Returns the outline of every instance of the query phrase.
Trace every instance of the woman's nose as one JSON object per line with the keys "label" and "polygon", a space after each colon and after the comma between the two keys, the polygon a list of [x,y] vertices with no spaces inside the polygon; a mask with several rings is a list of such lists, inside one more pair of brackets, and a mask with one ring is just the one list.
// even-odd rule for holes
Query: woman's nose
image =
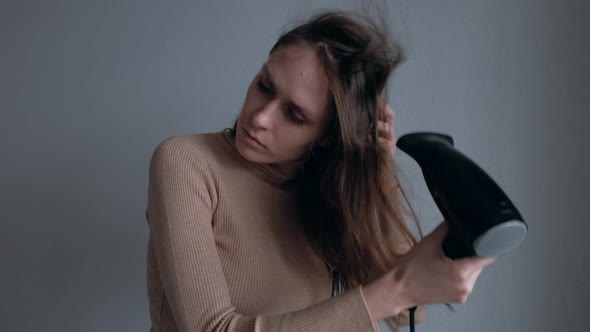
{"label": "woman's nose", "polygon": [[277,109],[278,109],[279,105],[278,101],[270,101],[264,105],[259,108],[255,113],[253,117],[253,124],[256,128],[261,129],[269,129],[272,127],[274,114]]}

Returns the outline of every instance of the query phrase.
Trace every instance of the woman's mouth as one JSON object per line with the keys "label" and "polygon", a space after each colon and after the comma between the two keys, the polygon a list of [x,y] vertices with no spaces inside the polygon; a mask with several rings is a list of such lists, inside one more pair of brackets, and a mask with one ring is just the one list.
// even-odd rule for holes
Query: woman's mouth
{"label": "woman's mouth", "polygon": [[256,137],[252,135],[244,128],[242,128],[244,135],[245,141],[251,145],[261,148],[262,148],[266,149],[266,146],[261,143]]}

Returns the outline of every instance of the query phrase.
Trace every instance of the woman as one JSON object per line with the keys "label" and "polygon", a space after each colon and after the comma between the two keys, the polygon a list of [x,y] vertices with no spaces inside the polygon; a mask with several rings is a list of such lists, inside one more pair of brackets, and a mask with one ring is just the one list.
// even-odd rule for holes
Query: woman
{"label": "woman", "polygon": [[377,320],[402,318],[407,308],[433,303],[464,302],[482,269],[493,260],[474,258],[452,261],[444,257],[440,246],[446,231],[443,224],[417,244],[403,219],[400,190],[394,173],[395,136],[393,129],[394,112],[382,99],[388,77],[401,59],[400,47],[390,45],[380,30],[367,21],[342,13],[324,13],[281,36],[270,52],[268,59],[250,85],[239,117],[233,128],[221,132],[170,137],[157,147],[151,159],[147,217],[151,228],[148,249],[148,290],[153,331],[179,330],[184,331],[361,331],[377,329]]}

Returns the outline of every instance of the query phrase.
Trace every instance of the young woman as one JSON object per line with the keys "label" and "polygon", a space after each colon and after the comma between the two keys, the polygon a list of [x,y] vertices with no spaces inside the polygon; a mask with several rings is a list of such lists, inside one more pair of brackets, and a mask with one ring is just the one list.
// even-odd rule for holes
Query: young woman
{"label": "young woman", "polygon": [[491,259],[470,258],[453,261],[444,257],[441,246],[446,231],[444,223],[417,244],[406,225],[393,163],[396,138],[393,130],[394,112],[382,99],[388,78],[401,59],[400,48],[390,43],[375,25],[349,14],[331,12],[319,15],[281,36],[271,50],[268,59],[250,85],[239,118],[233,127],[222,132],[171,137],[157,146],[150,163],[147,219],[150,226],[148,250],[148,291],[153,331],[374,331],[377,320],[403,318],[407,308],[433,303],[464,302],[483,268],[491,263]]}

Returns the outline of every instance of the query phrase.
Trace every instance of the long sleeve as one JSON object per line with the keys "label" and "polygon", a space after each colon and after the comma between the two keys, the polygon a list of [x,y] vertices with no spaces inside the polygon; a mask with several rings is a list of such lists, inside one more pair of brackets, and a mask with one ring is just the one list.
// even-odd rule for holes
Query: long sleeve
{"label": "long sleeve", "polygon": [[249,316],[238,313],[232,304],[225,275],[216,246],[212,223],[218,203],[218,190],[211,166],[198,148],[181,139],[172,138],[165,141],[156,148],[150,161],[147,217],[150,227],[150,245],[153,249],[165,299],[179,331],[375,331],[377,325],[372,321],[362,295],[362,290],[358,288],[300,310],[276,315],[263,315]]}

